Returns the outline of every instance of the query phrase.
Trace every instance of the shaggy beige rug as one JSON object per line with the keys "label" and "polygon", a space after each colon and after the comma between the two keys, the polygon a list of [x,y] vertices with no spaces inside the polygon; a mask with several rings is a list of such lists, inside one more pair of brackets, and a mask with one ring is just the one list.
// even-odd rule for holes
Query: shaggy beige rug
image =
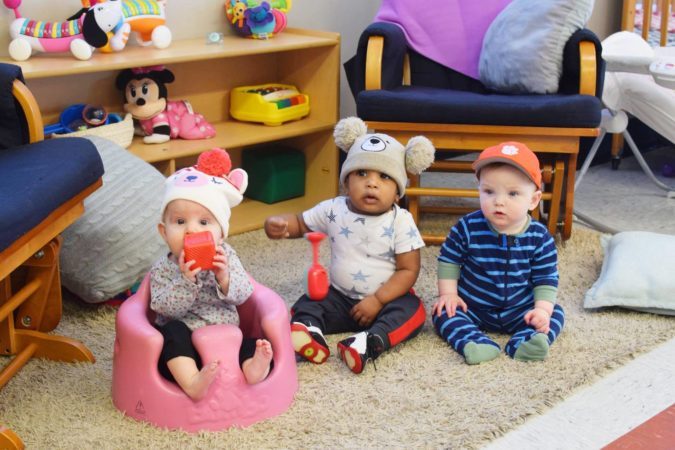
{"label": "shaggy beige rug", "polygon": [[[0,393],[0,421],[18,434],[32,449],[131,448],[427,448],[477,448],[566,398],[579,387],[593,382],[613,369],[675,335],[675,319],[615,309],[601,312],[583,311],[582,298],[599,273],[603,258],[598,233],[576,226],[571,240],[560,246],[560,302],[568,314],[565,329],[545,362],[528,364],[512,360],[504,355],[492,362],[478,366],[469,366],[437,336],[428,320],[419,336],[377,359],[377,371],[370,363],[363,374],[355,376],[334,355],[322,366],[299,364],[299,390],[294,403],[286,413],[248,428],[193,435],[161,430],[125,417],[114,408],[110,395],[115,309],[86,306],[67,300],[58,333],[82,340],[96,355],[96,364],[70,364],[32,359]],[[301,274],[310,261],[309,246],[304,240],[269,242],[260,230],[229,238],[249,270],[259,281],[275,289],[291,304],[302,292]],[[435,263],[438,247],[423,249],[423,270],[416,287],[429,309],[435,295]],[[328,337],[332,350],[341,336]],[[508,337],[497,335],[496,339],[502,346]]]}

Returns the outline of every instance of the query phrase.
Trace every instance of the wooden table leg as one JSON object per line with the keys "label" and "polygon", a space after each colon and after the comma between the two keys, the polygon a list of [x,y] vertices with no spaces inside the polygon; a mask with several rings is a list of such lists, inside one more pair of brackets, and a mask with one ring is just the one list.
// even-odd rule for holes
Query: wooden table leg
{"label": "wooden table leg", "polygon": [[563,201],[563,189],[565,173],[565,165],[563,160],[557,159],[554,166],[552,184],[552,195],[551,206],[549,212],[549,218],[548,225],[549,231],[554,237],[558,230],[558,225],[560,218],[560,214]]}
{"label": "wooden table leg", "polygon": [[565,199],[565,210],[562,234],[562,240],[568,240],[571,236],[573,220],[574,196],[574,188],[577,160],[577,153],[570,153],[566,166],[567,176],[566,176]]}
{"label": "wooden table leg", "polygon": [[[420,211],[420,196],[414,195],[410,196],[406,196],[407,200],[407,209],[411,214],[415,223],[419,229],[421,220]],[[420,175],[409,175],[409,187],[419,187],[420,185],[421,179]]]}

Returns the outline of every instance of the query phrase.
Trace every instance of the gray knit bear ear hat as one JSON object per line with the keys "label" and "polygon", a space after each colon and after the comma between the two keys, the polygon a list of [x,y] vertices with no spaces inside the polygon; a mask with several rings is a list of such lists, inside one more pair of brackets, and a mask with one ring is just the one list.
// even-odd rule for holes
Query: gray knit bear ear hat
{"label": "gray knit bear ear hat", "polygon": [[403,198],[407,182],[407,172],[418,175],[433,163],[435,150],[430,140],[422,136],[416,136],[411,138],[405,147],[391,136],[384,134],[368,134],[366,124],[360,119],[356,117],[349,117],[339,121],[334,130],[334,139],[337,146],[348,155],[342,167],[340,175],[340,182],[343,186],[347,177],[354,170],[375,170],[388,175],[397,183],[399,196]]}

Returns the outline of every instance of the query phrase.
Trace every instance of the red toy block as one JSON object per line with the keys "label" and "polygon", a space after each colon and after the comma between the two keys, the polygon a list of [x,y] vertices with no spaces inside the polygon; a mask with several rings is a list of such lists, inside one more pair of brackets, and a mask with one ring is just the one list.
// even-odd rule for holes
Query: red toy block
{"label": "red toy block", "polygon": [[190,234],[186,234],[184,238],[184,245],[185,261],[187,262],[193,260],[197,262],[192,267],[193,270],[198,267],[204,270],[210,270],[214,268],[213,264],[213,260],[216,254],[216,249],[212,234],[208,231]]}

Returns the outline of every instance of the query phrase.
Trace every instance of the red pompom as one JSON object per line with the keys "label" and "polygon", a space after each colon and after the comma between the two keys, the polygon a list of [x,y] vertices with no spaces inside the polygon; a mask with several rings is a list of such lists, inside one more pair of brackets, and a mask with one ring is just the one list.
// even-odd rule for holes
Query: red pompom
{"label": "red pompom", "polygon": [[201,153],[198,159],[196,169],[208,175],[223,177],[228,175],[232,166],[230,157],[226,150],[219,148],[215,148]]}

